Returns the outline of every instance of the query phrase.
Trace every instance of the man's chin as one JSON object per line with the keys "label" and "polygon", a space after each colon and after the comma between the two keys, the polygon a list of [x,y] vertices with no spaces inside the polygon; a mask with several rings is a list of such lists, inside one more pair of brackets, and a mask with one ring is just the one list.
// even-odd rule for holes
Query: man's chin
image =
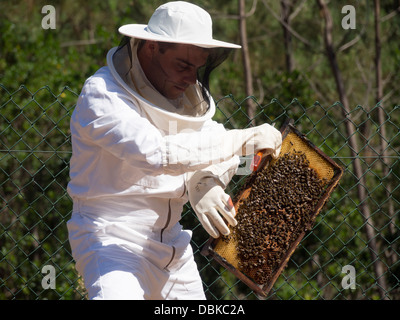
{"label": "man's chin", "polygon": [[173,94],[169,94],[166,96],[165,96],[166,98],[171,100],[175,100],[182,97],[184,95],[184,91],[180,91],[177,93]]}

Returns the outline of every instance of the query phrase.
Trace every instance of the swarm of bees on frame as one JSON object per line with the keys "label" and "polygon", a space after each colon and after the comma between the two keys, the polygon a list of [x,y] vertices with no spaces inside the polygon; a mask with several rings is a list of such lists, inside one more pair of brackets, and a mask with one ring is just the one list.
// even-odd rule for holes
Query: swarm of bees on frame
{"label": "swarm of bees on frame", "polygon": [[258,171],[253,183],[250,194],[239,206],[237,216],[238,224],[230,235],[225,237],[225,241],[229,241],[230,237],[235,237],[236,247],[239,262],[238,267],[240,271],[246,274],[260,285],[267,283],[272,276],[275,269],[279,267],[286,252],[301,233],[311,226],[312,215],[316,204],[324,192],[328,180],[319,178],[315,170],[309,167],[309,162],[303,152],[295,151],[283,155],[271,166]]}

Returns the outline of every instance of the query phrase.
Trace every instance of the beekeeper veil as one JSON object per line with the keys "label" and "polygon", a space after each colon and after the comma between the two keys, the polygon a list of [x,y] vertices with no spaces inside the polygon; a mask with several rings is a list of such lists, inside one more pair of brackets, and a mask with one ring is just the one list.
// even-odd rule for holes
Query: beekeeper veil
{"label": "beekeeper veil", "polygon": [[[201,92],[202,100],[208,106],[210,102],[209,85],[209,80],[211,72],[225,60],[233,49],[241,47],[238,45],[213,39],[212,30],[212,21],[210,16],[205,10],[191,3],[180,1],[176,1],[163,4],[154,12],[147,25],[141,24],[131,24],[125,25],[119,28],[119,32],[125,36],[122,40],[113,58],[114,62],[119,61],[115,65],[118,73],[124,78],[133,66],[132,58],[135,50],[144,41],[149,40],[156,41],[164,43],[188,44],[204,48],[209,51],[209,55],[206,64],[198,70],[197,77],[198,83],[198,87]],[[205,112],[204,108],[197,108],[199,113]]]}

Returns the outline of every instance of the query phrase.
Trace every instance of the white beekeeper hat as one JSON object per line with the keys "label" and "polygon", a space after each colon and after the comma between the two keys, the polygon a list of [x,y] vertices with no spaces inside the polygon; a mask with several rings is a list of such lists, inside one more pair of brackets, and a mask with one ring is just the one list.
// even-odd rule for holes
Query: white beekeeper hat
{"label": "white beekeeper hat", "polygon": [[196,5],[182,1],[176,1],[164,4],[157,8],[150,19],[148,25],[142,24],[130,24],[124,25],[119,28],[119,32],[124,35],[134,38],[172,43],[189,44],[205,48],[213,48],[217,47],[230,48],[242,48],[238,45],[213,39],[212,28],[212,19],[208,12]]}

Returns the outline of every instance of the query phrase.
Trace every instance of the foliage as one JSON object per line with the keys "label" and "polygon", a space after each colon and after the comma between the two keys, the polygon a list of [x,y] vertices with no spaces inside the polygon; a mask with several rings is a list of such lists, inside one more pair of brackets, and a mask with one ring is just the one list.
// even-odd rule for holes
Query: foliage
{"label": "foliage", "polygon": [[[243,128],[251,124],[245,104],[247,98],[256,101],[255,124],[275,122],[278,128],[288,116],[295,119],[297,128],[326,153],[347,169],[345,177],[312,230],[305,238],[275,286],[270,299],[322,299],[379,298],[374,270],[365,229],[366,223],[373,223],[379,248],[378,256],[385,266],[388,297],[399,298],[399,223],[398,219],[400,170],[399,161],[399,110],[400,50],[398,45],[400,20],[398,1],[388,0],[381,4],[382,66],[385,96],[379,105],[376,100],[375,65],[375,37],[372,1],[349,0],[345,2],[356,7],[357,29],[342,29],[342,4],[331,1],[328,5],[332,15],[335,50],[351,108],[349,119],[345,119],[334,79],[324,48],[323,23],[316,2],[291,0],[291,50],[285,49],[280,13],[280,1],[260,0],[245,2],[248,15],[246,20],[253,76],[254,97],[246,97],[241,53],[238,49],[212,74],[211,91],[219,106],[215,118],[229,128]],[[0,3],[0,172],[0,298],[79,299],[85,294],[70,255],[65,224],[71,212],[71,202],[65,191],[70,153],[69,136],[69,118],[84,81],[105,63],[105,57],[109,49],[119,44],[121,37],[117,31],[119,26],[128,23],[146,23],[155,8],[165,1],[117,0],[68,1],[64,0],[14,0]],[[247,288],[223,268],[199,254],[199,249],[208,238],[188,206],[182,220],[185,226],[194,230],[193,245],[208,297],[212,299],[256,298]],[[215,38],[240,44],[238,25],[238,1],[197,0],[197,4],[209,11],[213,17]],[[359,199],[357,192],[358,182],[352,171],[353,159],[348,145],[345,124],[350,119],[355,126],[357,139],[360,143],[359,158],[366,176],[367,199]],[[357,291],[344,291],[341,286],[341,267],[350,263],[357,269]],[[43,290],[41,268],[47,264],[55,265],[57,276],[57,291]],[[42,7],[49,4],[56,8],[56,30],[41,28]],[[378,115],[381,107],[384,111],[387,147],[383,158],[382,129]],[[365,221],[358,207],[366,200],[372,214],[372,221]],[[236,176],[228,191],[234,193],[243,181],[243,176]],[[291,69],[285,64],[285,53],[292,55],[293,65]]]}

